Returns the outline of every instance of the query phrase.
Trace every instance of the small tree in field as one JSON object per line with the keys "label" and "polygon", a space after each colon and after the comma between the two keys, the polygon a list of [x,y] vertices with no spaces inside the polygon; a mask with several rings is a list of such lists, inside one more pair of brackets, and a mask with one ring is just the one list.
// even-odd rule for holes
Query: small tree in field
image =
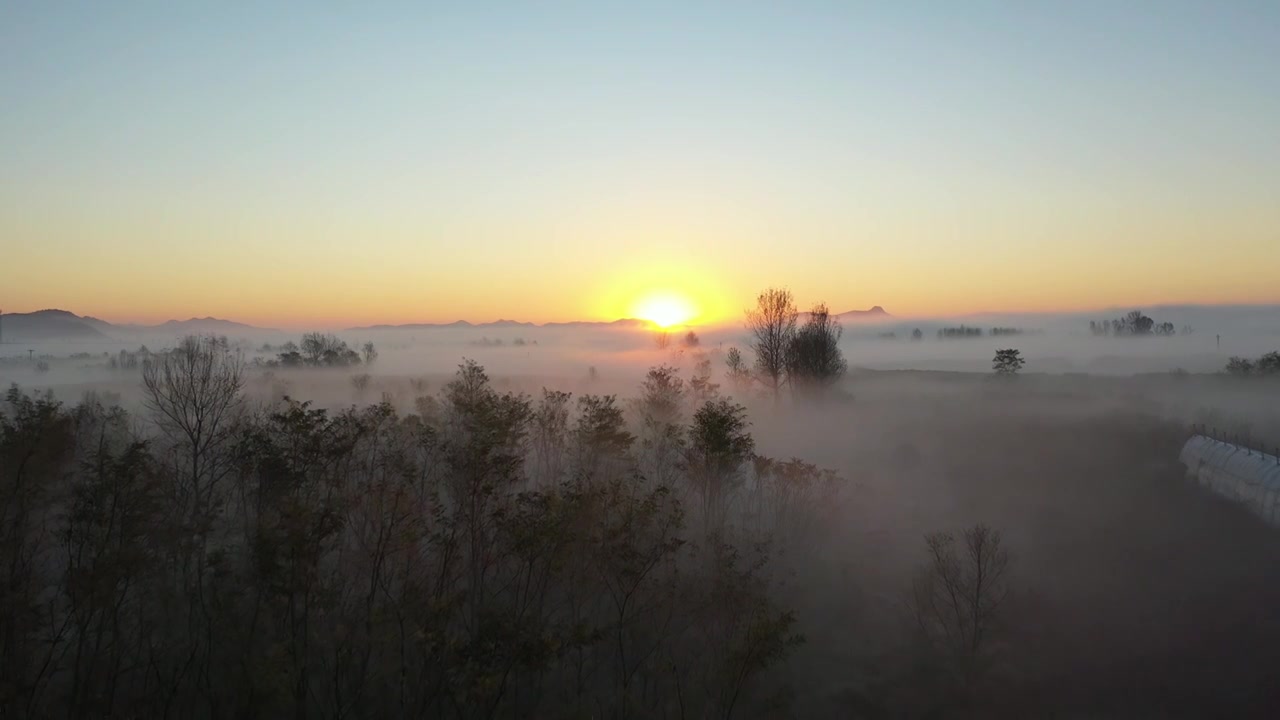
{"label": "small tree in field", "polygon": [[1015,376],[1022,368],[1025,364],[1025,360],[1021,357],[1019,349],[999,349],[993,359],[993,370],[997,376]]}

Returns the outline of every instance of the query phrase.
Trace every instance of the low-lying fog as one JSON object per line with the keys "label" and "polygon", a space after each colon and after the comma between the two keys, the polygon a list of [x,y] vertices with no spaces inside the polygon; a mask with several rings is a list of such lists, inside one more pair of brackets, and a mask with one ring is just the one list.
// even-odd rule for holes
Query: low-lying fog
{"label": "low-lying fog", "polygon": [[[869,373],[880,371],[928,371],[932,373],[989,374],[996,349],[1019,348],[1030,380],[1070,392],[1133,393],[1182,421],[1220,423],[1236,427],[1280,425],[1268,418],[1269,401],[1249,388],[1217,377],[1232,356],[1255,358],[1280,348],[1280,312],[1267,308],[1187,308],[1151,314],[1179,328],[1174,336],[1116,337],[1091,335],[1087,316],[988,316],[957,321],[892,321],[877,323],[845,323],[840,345],[849,363],[852,393],[864,392]],[[698,336],[697,348],[685,347],[686,327],[662,333],[642,328],[589,325],[580,327],[496,327],[346,330],[332,332],[354,349],[372,341],[378,352],[376,363],[347,370],[298,372],[265,366],[277,358],[282,344],[299,341],[302,332],[246,331],[227,338],[250,364],[250,391],[263,396],[285,392],[331,407],[378,399],[383,392],[410,404],[409,380],[425,379],[436,388],[465,359],[474,359],[511,386],[533,393],[543,386],[629,395],[649,367],[666,363],[689,371],[696,357],[709,359],[717,376],[725,372],[725,353],[734,347],[748,353],[748,334],[738,325],[692,328]],[[127,404],[136,398],[138,371],[111,367],[116,355],[145,348],[154,351],[174,346],[181,337],[172,333],[139,332],[100,340],[9,341],[0,346],[0,385],[52,390],[60,399],[75,401],[85,390],[96,389],[117,393]],[[941,338],[942,328],[975,327],[984,331],[981,337]],[[915,374],[904,376],[912,383],[952,384],[961,378]],[[357,393],[347,375],[370,374],[369,387]],[[992,336],[991,327],[1017,328],[1017,336]],[[659,335],[666,334],[666,348],[659,348]],[[1123,313],[1096,313],[1101,319]]]}
{"label": "low-lying fog", "polygon": [[[656,332],[622,328],[489,328],[337,332],[353,350],[373,342],[377,358],[340,369],[269,366],[298,334],[258,333],[228,340],[248,363],[243,392],[258,408],[287,396],[334,410],[387,401],[402,415],[418,412],[424,395],[442,398],[464,357],[483,365],[496,390],[525,392],[539,408],[544,388],[621,397],[631,432],[645,438],[632,404],[650,367],[672,365],[687,383],[706,361],[721,392],[745,404],[755,453],[777,459],[798,458],[836,472],[839,490],[803,512],[814,541],[777,545],[769,569],[771,597],[790,611],[804,642],[762,664],[737,715],[775,718],[768,705],[784,695],[794,717],[1273,717],[1280,700],[1273,676],[1280,654],[1280,553],[1275,532],[1248,513],[1187,483],[1177,457],[1189,423],[1204,423],[1264,445],[1280,444],[1280,384],[1272,378],[1230,376],[1221,372],[1231,355],[1254,357],[1280,349],[1278,329],[1252,315],[1236,325],[1198,326],[1168,337],[1096,337],[1078,322],[1041,325],[1012,336],[941,340],[937,324],[847,325],[841,345],[851,370],[825,400],[810,405],[735,386],[727,372],[726,355],[735,346],[751,361],[743,329],[698,327],[696,345],[676,330],[662,343]],[[1009,557],[1008,596],[981,656],[991,662],[958,679],[921,660],[907,602],[930,566],[924,536],[937,532],[960,534],[981,523],[1000,532]],[[4,346],[0,384],[50,390],[69,405],[91,391],[146,418],[136,350],[169,348],[178,338],[153,334],[103,342],[49,343]],[[614,692],[604,676],[577,686],[579,704],[585,692],[656,711],[686,702],[680,677],[652,676],[657,695],[626,686]],[[516,676],[510,686],[527,689],[492,701],[513,715],[560,701],[527,688],[572,686],[564,675]],[[990,369],[997,348],[1019,348],[1027,366],[1013,382],[995,382]],[[672,649],[671,661],[696,670],[716,644],[708,639]],[[356,716],[406,713],[389,691],[370,692]],[[330,669],[318,655],[290,657],[294,673],[312,672],[316,688]],[[362,690],[395,686],[397,674],[349,670]],[[347,667],[336,632],[317,626],[314,643],[333,648],[336,666]],[[253,699],[254,674],[229,672],[220,682]],[[404,606],[378,597],[388,608],[417,607],[413,573],[406,573]],[[327,707],[338,680],[298,706]],[[709,691],[701,706],[727,717],[725,697]],[[573,428],[581,410],[571,402],[561,428]],[[285,694],[265,705],[270,713],[291,707]],[[400,681],[400,693],[425,693],[427,686]],[[638,456],[657,453],[647,438],[635,444]],[[139,675],[134,693],[147,698],[150,680]],[[561,674],[573,655],[557,656],[550,666]],[[693,402],[677,412],[681,423],[692,423]],[[190,689],[191,707],[199,707],[203,690]],[[50,689],[46,707],[61,707]],[[1013,326],[1001,318],[983,327]]]}

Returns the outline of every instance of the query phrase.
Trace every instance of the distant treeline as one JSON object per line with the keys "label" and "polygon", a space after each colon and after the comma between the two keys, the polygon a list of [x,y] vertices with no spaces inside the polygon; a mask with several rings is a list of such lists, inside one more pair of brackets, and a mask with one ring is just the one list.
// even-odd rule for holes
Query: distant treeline
{"label": "distant treeline", "polygon": [[[987,329],[962,325],[957,327],[937,329],[937,335],[938,339],[973,338],[982,337],[988,335],[992,337],[1023,335],[1026,331],[1020,328],[1002,327],[994,327]],[[879,339],[894,340],[898,339],[898,333],[893,331],[886,331],[878,334]],[[916,328],[910,333],[911,340],[923,340],[924,333],[920,328]]]}
{"label": "distant treeline", "polygon": [[[470,343],[472,346],[487,347],[500,347],[505,345],[504,341],[499,338],[490,338],[486,336]],[[538,345],[536,340],[528,342],[522,337],[517,337],[511,343],[512,346],[521,347],[528,345]]]}
{"label": "distant treeline", "polygon": [[[962,325],[957,327],[941,328],[937,331],[937,337],[941,339],[968,338],[984,337],[984,328]],[[987,331],[992,337],[1022,335],[1024,331],[1018,328],[1000,327],[993,327]]]}
{"label": "distant treeline", "polygon": [[[378,354],[373,342],[366,342],[359,351],[349,347],[346,342],[333,335],[316,332],[304,334],[300,344],[287,342],[278,348],[279,351],[276,358],[263,363],[268,366],[291,367],[353,367],[361,364],[370,365],[376,361]],[[268,344],[263,346],[262,350],[269,353],[277,349]]]}
{"label": "distant treeline", "polygon": [[1230,358],[1225,369],[1228,374],[1240,377],[1280,377],[1280,352],[1273,351],[1262,356],[1256,360],[1235,356]]}
{"label": "distant treeline", "polygon": [[[1163,322],[1158,324],[1150,317],[1145,315],[1139,310],[1135,310],[1122,317],[1109,320],[1095,321],[1090,321],[1090,332],[1096,336],[1134,337],[1143,336],[1172,336],[1178,333],[1175,327],[1171,322]],[[1183,326],[1182,334],[1190,334],[1192,330],[1189,326]]]}

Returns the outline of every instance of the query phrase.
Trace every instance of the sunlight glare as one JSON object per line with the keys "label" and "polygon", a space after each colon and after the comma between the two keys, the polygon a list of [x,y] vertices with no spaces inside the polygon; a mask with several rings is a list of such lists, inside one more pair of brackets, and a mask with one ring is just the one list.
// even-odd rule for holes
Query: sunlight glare
{"label": "sunlight glare", "polygon": [[648,295],[637,302],[634,307],[634,316],[649,321],[660,327],[664,328],[688,322],[696,314],[691,302],[686,298],[676,293],[665,292]]}

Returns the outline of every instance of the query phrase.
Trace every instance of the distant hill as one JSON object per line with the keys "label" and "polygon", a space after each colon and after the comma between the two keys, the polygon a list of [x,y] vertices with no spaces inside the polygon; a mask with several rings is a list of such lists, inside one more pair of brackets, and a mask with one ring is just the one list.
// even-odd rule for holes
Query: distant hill
{"label": "distant hill", "polygon": [[[895,318],[882,307],[878,305],[866,310],[854,310],[832,315],[833,318],[842,322],[852,323],[871,322],[887,322]],[[800,312],[798,315],[799,321],[803,322],[809,318],[810,312]]]}
{"label": "distant hill", "polygon": [[410,330],[462,328],[480,327],[464,320],[460,320],[450,323],[414,323],[393,325],[385,324],[348,328],[347,331],[399,330]]}
{"label": "distant hill", "polygon": [[475,323],[461,320],[450,323],[413,323],[394,325],[385,324],[350,328],[346,330],[352,332],[382,330],[414,330],[517,327],[536,328],[629,327],[646,327],[651,324],[641,319],[624,318],[612,321],[585,321],[551,322],[541,324],[501,319],[493,322]]}
{"label": "distant hill", "polygon": [[859,321],[872,320],[885,320],[892,319],[893,316],[886,311],[882,306],[877,305],[867,310],[854,310],[841,313],[835,317],[841,320]]}
{"label": "distant hill", "polygon": [[0,340],[6,343],[39,340],[62,339],[107,339],[108,335],[98,328],[110,325],[94,318],[80,317],[68,311],[57,309],[46,309],[29,313],[7,313],[0,317]]}
{"label": "distant hill", "polygon": [[225,334],[251,332],[279,332],[273,330],[213,317],[172,320],[156,325],[126,324],[117,325],[91,316],[79,316],[69,311],[58,309],[47,309],[28,313],[6,313],[0,317],[0,339],[7,343],[40,340],[80,340],[129,338],[141,334],[162,332],[176,334],[197,333],[212,333]]}
{"label": "distant hill", "polygon": [[269,332],[277,332],[276,330],[258,327],[238,322],[211,317],[193,318],[186,320],[170,320],[156,326],[134,326],[152,330],[183,332],[213,332],[220,333],[250,331]]}
{"label": "distant hill", "polygon": [[649,327],[653,324],[648,321],[634,318],[622,318],[614,321],[583,321],[553,322],[545,323],[541,327],[551,328],[564,327],[562,328],[579,327]]}

